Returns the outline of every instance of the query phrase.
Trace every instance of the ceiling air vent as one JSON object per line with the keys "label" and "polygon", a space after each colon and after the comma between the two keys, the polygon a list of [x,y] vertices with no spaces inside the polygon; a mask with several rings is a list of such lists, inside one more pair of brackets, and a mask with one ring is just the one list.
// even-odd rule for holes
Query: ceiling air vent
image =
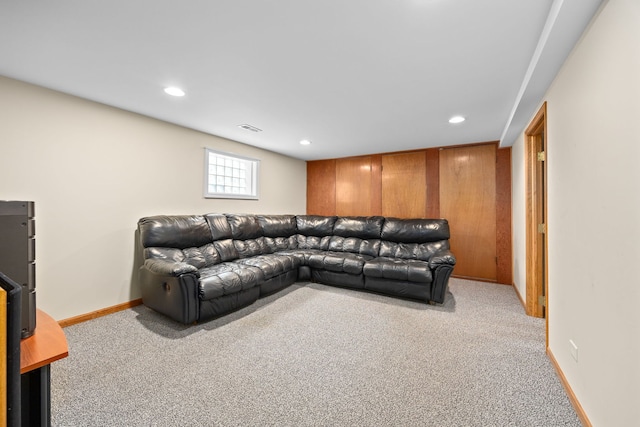
{"label": "ceiling air vent", "polygon": [[261,132],[262,130],[254,126],[247,124],[241,124],[237,126],[240,127],[240,128],[254,132]]}

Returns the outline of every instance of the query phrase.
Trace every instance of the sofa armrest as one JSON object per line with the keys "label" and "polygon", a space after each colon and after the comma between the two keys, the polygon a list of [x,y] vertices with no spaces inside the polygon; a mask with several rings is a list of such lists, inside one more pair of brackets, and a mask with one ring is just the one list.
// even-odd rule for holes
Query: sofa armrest
{"label": "sofa armrest", "polygon": [[199,277],[198,269],[194,266],[187,263],[170,261],[159,259],[146,259],[143,267],[154,273],[159,275],[178,276],[189,273],[195,274]]}
{"label": "sofa armrest", "polygon": [[179,271],[182,264],[195,268],[188,264],[171,262],[160,260],[147,260],[144,265],[139,268],[139,282],[143,304],[179,322],[186,324],[195,323],[199,317],[199,275],[197,271],[188,273],[174,275],[173,273]]}
{"label": "sofa armrest", "polygon": [[454,255],[448,250],[442,250],[435,253],[429,260],[429,267],[431,268],[433,276],[431,295],[430,301],[437,303],[444,303],[446,293],[448,285],[448,280],[452,273],[456,260]]}
{"label": "sofa armrest", "polygon": [[454,266],[456,263],[456,259],[450,250],[441,250],[435,253],[430,257],[429,262],[429,267],[433,270],[442,265],[447,265]]}

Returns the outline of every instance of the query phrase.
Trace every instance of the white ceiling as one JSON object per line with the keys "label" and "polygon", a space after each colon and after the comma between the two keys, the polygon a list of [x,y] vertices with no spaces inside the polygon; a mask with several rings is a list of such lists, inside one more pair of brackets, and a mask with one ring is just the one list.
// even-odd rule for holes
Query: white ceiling
{"label": "white ceiling", "polygon": [[[307,160],[499,140],[502,145],[511,145],[531,119],[551,81],[603,0],[180,0],[0,0],[0,74],[280,153]],[[161,90],[170,85],[182,87],[187,95],[181,98],[170,97]],[[451,115],[463,115],[468,119],[458,126],[447,123]],[[264,131],[255,133],[236,127],[245,122]],[[309,146],[300,146],[301,138],[314,142]]]}

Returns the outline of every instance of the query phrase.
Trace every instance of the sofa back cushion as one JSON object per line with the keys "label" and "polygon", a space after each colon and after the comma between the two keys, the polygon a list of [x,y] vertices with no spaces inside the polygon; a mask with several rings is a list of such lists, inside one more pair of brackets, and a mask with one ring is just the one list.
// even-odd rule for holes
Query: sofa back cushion
{"label": "sofa back cushion", "polygon": [[296,217],[292,215],[259,215],[257,218],[261,228],[263,236],[272,238],[283,237],[289,237],[295,235],[297,231]]}
{"label": "sofa back cushion", "polygon": [[301,234],[297,234],[297,248],[300,249],[328,250],[331,236],[317,237],[319,236],[308,236]]}
{"label": "sofa back cushion", "polygon": [[263,254],[272,253],[273,251],[265,242],[265,237],[260,237],[256,239],[238,240],[233,240],[233,243],[236,250],[239,258],[246,258],[254,256]]}
{"label": "sofa back cushion", "polygon": [[156,247],[145,248],[144,253],[144,259],[160,259],[175,262],[185,262],[199,269],[212,266],[220,262],[220,257],[213,244],[209,243],[200,247],[192,247],[183,249]]}
{"label": "sofa back cushion", "polygon": [[407,259],[412,259],[428,261],[434,253],[442,249],[449,249],[449,240],[440,240],[440,241],[424,243],[407,243],[399,242],[381,241],[380,245],[379,256],[384,257]]}
{"label": "sofa back cushion", "polygon": [[298,248],[298,242],[297,235],[293,235],[289,237],[264,237],[265,244],[268,246],[271,252],[275,252],[285,250],[292,250]]}
{"label": "sofa back cushion", "polygon": [[225,214],[228,222],[231,228],[232,236],[234,240],[241,240],[254,239],[262,236],[262,228],[261,228],[256,215],[242,214]]}
{"label": "sofa back cushion", "polygon": [[149,248],[145,248],[143,252],[143,256],[145,260],[150,259],[157,259],[164,260],[172,262],[184,262],[185,256],[181,249],[174,248],[152,247]]}
{"label": "sofa back cushion", "polygon": [[355,253],[377,257],[379,253],[380,245],[380,239],[363,239],[356,237],[352,237],[332,236],[329,241],[328,250],[338,252],[348,252]]}
{"label": "sofa back cushion", "polygon": [[415,243],[419,243],[434,242],[449,239],[450,235],[449,226],[446,219],[408,219],[386,218],[382,227],[381,238],[383,240],[394,242]]}
{"label": "sofa back cushion", "polygon": [[236,249],[232,239],[226,239],[224,240],[216,240],[213,244],[219,255],[221,261],[225,262],[234,260],[239,258],[239,255]]}
{"label": "sofa back cushion", "polygon": [[295,249],[297,248],[297,228],[296,217],[293,215],[258,215],[258,221],[262,229],[265,244],[271,252]]}
{"label": "sofa back cushion", "polygon": [[141,218],[138,223],[138,228],[140,236],[140,240],[143,247],[165,247],[181,249],[192,247],[197,247],[212,243],[212,237],[209,225],[202,215],[175,215],[169,216],[164,215]]}
{"label": "sofa back cushion", "polygon": [[211,230],[212,241],[228,239],[232,238],[232,233],[231,228],[227,220],[227,217],[223,214],[217,214],[211,213],[204,216]]}
{"label": "sofa back cushion", "polygon": [[372,216],[370,217],[338,217],[334,225],[333,234],[337,236],[348,237],[356,237],[362,239],[380,239],[384,218],[379,216]]}
{"label": "sofa back cushion", "polygon": [[296,216],[297,232],[302,235],[307,236],[312,236],[321,237],[333,235],[333,230],[337,217],[333,216],[298,215],[300,216]]}

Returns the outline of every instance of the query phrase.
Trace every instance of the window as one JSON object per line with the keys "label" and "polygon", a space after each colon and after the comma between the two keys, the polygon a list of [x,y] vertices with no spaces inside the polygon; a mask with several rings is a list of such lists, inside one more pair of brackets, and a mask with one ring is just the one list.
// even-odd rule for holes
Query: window
{"label": "window", "polygon": [[240,156],[233,154],[220,152],[207,148],[205,150],[205,183],[204,198],[227,198],[250,199],[258,199],[257,183],[258,177],[259,160]]}

